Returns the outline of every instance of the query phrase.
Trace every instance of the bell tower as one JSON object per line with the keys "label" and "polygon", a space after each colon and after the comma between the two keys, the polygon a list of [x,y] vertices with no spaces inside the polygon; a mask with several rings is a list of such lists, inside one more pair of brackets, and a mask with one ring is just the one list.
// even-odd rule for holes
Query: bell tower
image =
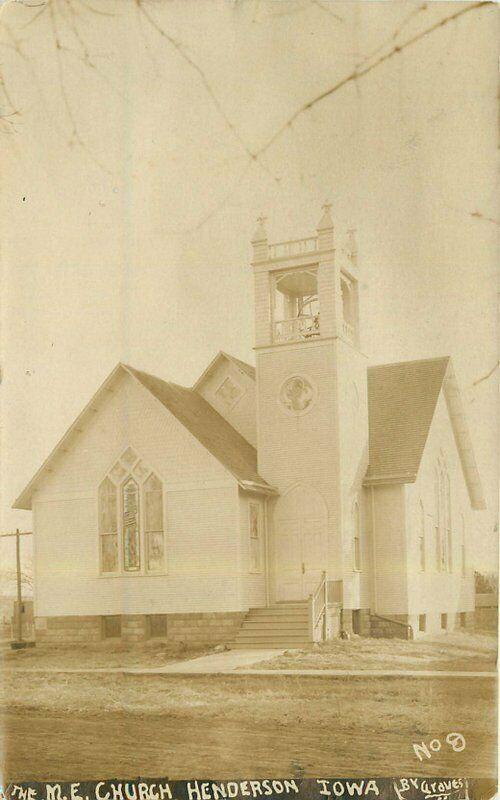
{"label": "bell tower", "polygon": [[353,231],[347,231],[339,242],[336,238],[329,204],[325,204],[315,236],[276,243],[268,242],[264,218],[260,217],[252,240],[255,287],[255,343],[257,370],[258,469],[260,474],[281,492],[270,513],[271,570],[275,573],[275,600],[293,600],[309,595],[323,569],[334,580],[341,580],[351,558],[348,537],[351,509],[359,493],[367,464],[368,427],[367,422],[366,360],[359,347],[358,284],[357,254]]}

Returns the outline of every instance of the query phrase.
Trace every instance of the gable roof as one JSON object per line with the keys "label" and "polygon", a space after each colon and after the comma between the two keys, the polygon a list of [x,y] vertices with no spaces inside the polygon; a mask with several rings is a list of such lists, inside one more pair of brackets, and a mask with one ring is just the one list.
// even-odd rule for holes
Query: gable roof
{"label": "gable roof", "polygon": [[276,489],[265,482],[257,473],[257,453],[254,447],[245,439],[196,391],[160,379],[120,362],[97,391],[89,402],[55,447],[23,491],[14,502],[13,508],[29,510],[31,506],[31,497],[38,483],[51,468],[56,456],[61,452],[67,450],[74,434],[80,432],[88,417],[97,410],[96,405],[103,394],[120,372],[124,372],[134,378],[162,404],[235,478],[243,489],[250,491],[261,491],[267,493],[276,493]]}
{"label": "gable roof", "polygon": [[436,358],[375,366],[368,369],[369,460],[369,464],[365,480],[368,485],[415,482],[440,393],[443,389],[471,503],[474,508],[485,508],[484,499],[463,409],[450,358]]}
{"label": "gable roof", "polygon": [[255,382],[256,378],[256,372],[255,367],[223,351],[219,351],[200,376],[192,387],[194,390],[198,390],[207,377],[209,377],[217,367],[221,360],[226,360],[232,363]]}
{"label": "gable roof", "polygon": [[251,483],[272,491],[272,487],[261,478],[257,471],[257,450],[240,434],[196,391],[161,379],[133,368],[127,365],[122,365],[131,374],[162,403],[219,462],[223,464],[240,483],[245,485]]}

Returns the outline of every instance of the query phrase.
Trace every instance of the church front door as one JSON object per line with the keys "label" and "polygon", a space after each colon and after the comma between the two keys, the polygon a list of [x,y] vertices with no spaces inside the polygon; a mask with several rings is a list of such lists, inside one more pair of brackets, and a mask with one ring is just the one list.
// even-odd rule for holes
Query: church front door
{"label": "church front door", "polygon": [[318,493],[306,487],[297,487],[279,499],[276,505],[274,516],[275,566],[275,579],[276,601],[299,601],[307,598],[318,586],[322,571],[326,569],[327,559],[327,512],[324,502]]}

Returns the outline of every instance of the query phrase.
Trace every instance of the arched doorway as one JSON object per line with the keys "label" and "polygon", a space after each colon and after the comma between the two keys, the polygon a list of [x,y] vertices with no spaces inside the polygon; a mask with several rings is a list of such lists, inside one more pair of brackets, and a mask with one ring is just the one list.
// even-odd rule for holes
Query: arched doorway
{"label": "arched doorway", "polygon": [[274,511],[274,556],[276,601],[294,601],[306,599],[318,586],[322,571],[326,569],[327,561],[327,509],[324,500],[316,490],[305,486],[297,486],[286,494],[278,499]]}

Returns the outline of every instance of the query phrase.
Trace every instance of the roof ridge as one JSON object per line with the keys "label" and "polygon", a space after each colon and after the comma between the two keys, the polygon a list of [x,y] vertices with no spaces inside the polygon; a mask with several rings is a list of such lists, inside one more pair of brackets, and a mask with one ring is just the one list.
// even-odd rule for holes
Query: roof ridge
{"label": "roof ridge", "polygon": [[412,365],[420,363],[429,363],[442,361],[443,362],[452,360],[450,355],[445,356],[441,356],[426,358],[418,359],[414,359],[403,361],[384,363],[372,365],[368,366],[368,370],[373,370],[385,368],[395,366]]}

